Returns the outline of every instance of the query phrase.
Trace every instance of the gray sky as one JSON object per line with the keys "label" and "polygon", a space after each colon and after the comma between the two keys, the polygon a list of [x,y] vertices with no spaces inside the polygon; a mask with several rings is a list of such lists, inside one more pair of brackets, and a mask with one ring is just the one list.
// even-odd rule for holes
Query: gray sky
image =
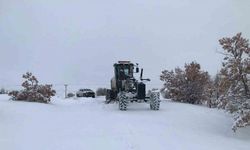
{"label": "gray sky", "polygon": [[162,83],[159,80],[159,75],[163,69],[172,69],[177,66],[183,66],[185,62],[189,62],[194,60],[200,63],[203,69],[208,70],[210,74],[215,74],[218,70],[220,66],[222,56],[215,51],[221,50],[218,43],[218,39],[225,36],[231,36],[239,32],[243,32],[243,36],[250,38],[249,22],[250,6],[249,0],[211,0],[207,1],[195,0],[107,0],[24,0],[0,0],[0,66],[1,70],[0,79],[0,86],[20,84],[21,75],[27,71],[31,71],[43,82],[58,84],[64,83],[79,84],[108,85],[113,74],[113,63],[119,60],[131,60],[138,63],[144,68],[145,76],[152,79],[151,84],[157,86]]}

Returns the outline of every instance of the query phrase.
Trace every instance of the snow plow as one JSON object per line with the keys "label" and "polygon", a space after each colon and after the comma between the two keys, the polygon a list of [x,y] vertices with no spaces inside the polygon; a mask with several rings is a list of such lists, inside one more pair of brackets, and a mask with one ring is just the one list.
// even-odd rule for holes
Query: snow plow
{"label": "snow plow", "polygon": [[[152,110],[159,110],[160,104],[160,93],[155,91],[152,91],[147,94],[146,93],[146,86],[144,82],[146,81],[150,81],[150,79],[143,79],[143,69],[139,70],[138,64],[134,64],[129,61],[119,61],[113,65],[114,67],[114,76],[111,80],[111,89],[108,89],[106,95],[106,103],[114,102],[118,102],[119,104],[119,109],[123,111],[127,110],[127,107],[129,103],[137,102],[138,103],[149,103],[151,111]],[[139,80],[135,79],[134,74],[135,73],[139,73],[140,71],[141,75],[140,73],[140,78]]]}

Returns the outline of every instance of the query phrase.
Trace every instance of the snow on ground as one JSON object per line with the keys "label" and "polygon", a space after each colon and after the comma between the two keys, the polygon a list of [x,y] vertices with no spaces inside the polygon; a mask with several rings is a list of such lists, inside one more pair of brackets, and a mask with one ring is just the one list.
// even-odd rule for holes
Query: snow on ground
{"label": "snow on ground", "polygon": [[107,150],[179,150],[249,150],[250,144],[250,128],[240,129],[237,133],[233,133],[231,129],[232,121],[231,117],[222,111],[215,109],[211,109],[204,107],[178,103],[164,100],[162,102],[160,111],[150,111],[148,104],[130,104],[128,111],[119,111],[117,104],[104,105],[104,97],[99,97],[94,99],[90,98],[68,99],[54,98],[51,104],[32,103],[8,100],[9,96],[0,95],[0,150],[100,150],[98,149]]}

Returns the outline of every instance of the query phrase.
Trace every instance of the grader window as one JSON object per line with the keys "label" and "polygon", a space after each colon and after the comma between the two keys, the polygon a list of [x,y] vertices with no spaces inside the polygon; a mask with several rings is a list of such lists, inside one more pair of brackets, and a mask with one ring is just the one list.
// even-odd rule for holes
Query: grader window
{"label": "grader window", "polygon": [[124,68],[126,69],[122,68],[120,68],[119,71],[119,75],[121,80],[123,80],[127,78],[129,74],[129,73],[128,69]]}
{"label": "grader window", "polygon": [[127,76],[131,75],[129,73],[129,69],[127,68],[124,69],[124,74]]}
{"label": "grader window", "polygon": [[118,67],[118,78],[122,80],[124,80],[128,78],[131,78],[133,76],[132,73],[134,71],[131,71],[131,66],[129,65],[120,65],[122,66]]}

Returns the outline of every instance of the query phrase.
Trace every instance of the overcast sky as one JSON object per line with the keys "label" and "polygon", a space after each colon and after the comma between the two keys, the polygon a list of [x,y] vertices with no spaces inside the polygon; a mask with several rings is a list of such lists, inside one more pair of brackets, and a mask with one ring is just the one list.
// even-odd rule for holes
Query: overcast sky
{"label": "overcast sky", "polygon": [[243,32],[243,37],[250,38],[250,23],[249,19],[250,9],[250,0],[209,0],[205,1],[197,0],[83,0],[0,0],[0,66],[1,70],[0,79],[0,86],[15,85],[20,83],[21,75],[27,71],[32,71],[43,83],[64,84],[62,83],[79,84],[108,85],[113,74],[113,63],[119,60],[130,60],[138,63],[144,68],[145,76],[152,79],[151,84],[157,86],[162,83],[159,80],[159,75],[163,69],[172,69],[177,66],[183,67],[184,63],[194,60],[200,63],[203,69],[208,71],[213,75],[219,70],[222,56],[215,51],[222,50],[218,43],[219,38],[227,36],[232,36],[238,32]]}

